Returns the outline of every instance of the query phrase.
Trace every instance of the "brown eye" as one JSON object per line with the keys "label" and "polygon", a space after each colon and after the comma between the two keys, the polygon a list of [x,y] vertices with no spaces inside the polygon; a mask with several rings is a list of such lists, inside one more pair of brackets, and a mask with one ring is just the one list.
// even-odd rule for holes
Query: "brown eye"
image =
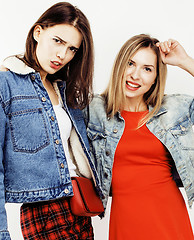
{"label": "brown eye", "polygon": [[55,38],[52,39],[57,43],[62,43],[59,39]]}
{"label": "brown eye", "polygon": [[128,64],[129,66],[133,66],[133,62],[129,61]]}
{"label": "brown eye", "polygon": [[147,72],[151,72],[152,71],[151,68],[147,67],[145,67],[145,69]]}
{"label": "brown eye", "polygon": [[79,50],[78,49],[74,47],[70,47],[70,50],[74,53],[75,53]]}

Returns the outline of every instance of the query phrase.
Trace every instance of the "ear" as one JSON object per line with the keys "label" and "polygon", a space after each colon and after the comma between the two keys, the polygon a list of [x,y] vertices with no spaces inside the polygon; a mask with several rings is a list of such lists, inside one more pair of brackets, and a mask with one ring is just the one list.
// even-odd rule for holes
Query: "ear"
{"label": "ear", "polygon": [[40,35],[43,29],[40,25],[36,25],[38,26],[35,26],[33,34],[34,39],[38,42],[39,40]]}

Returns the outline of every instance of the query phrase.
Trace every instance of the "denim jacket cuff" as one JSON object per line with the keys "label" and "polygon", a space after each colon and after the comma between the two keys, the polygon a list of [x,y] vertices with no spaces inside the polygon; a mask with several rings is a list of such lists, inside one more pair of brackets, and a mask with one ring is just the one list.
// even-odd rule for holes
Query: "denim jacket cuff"
{"label": "denim jacket cuff", "polygon": [[5,230],[6,231],[0,231],[0,240],[11,240],[11,238],[9,232]]}

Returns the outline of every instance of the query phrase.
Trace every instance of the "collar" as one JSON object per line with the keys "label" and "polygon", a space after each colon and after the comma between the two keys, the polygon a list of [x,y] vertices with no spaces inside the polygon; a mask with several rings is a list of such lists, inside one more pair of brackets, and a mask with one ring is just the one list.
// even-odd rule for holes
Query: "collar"
{"label": "collar", "polygon": [[35,70],[32,68],[28,66],[21,60],[17,57],[15,56],[11,56],[7,58],[3,61],[2,65],[4,66],[11,71],[17,74],[26,75],[26,74],[35,73]]}
{"label": "collar", "polygon": [[[167,112],[167,109],[163,106],[161,106],[159,110],[154,116],[155,117],[156,117]],[[148,106],[149,110],[150,113],[153,109],[153,107],[152,106]]]}
{"label": "collar", "polygon": [[[157,117],[167,112],[168,110],[163,106],[161,106],[161,108],[159,110],[153,117]],[[121,119],[123,119],[119,110],[117,113],[117,116]],[[149,105],[148,108],[148,109],[150,113],[153,109],[153,107]]]}
{"label": "collar", "polygon": [[[26,65],[22,60],[15,56],[10,56],[5,59],[2,64],[4,67],[17,74],[25,75],[37,72],[32,68]],[[54,88],[58,95],[59,97],[60,95],[60,93],[58,88],[57,83],[60,84],[61,88],[64,89],[66,88],[66,84],[65,82],[58,79],[53,84]]]}

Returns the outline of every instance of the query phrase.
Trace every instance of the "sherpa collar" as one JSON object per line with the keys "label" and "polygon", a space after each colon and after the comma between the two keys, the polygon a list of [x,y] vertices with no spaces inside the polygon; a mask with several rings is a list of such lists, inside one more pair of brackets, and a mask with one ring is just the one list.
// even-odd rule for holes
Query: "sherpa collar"
{"label": "sherpa collar", "polygon": [[11,56],[9,57],[4,60],[2,65],[11,71],[18,74],[24,75],[32,73],[36,72],[35,71],[34,69],[28,66],[21,60],[17,57],[15,56]]}

